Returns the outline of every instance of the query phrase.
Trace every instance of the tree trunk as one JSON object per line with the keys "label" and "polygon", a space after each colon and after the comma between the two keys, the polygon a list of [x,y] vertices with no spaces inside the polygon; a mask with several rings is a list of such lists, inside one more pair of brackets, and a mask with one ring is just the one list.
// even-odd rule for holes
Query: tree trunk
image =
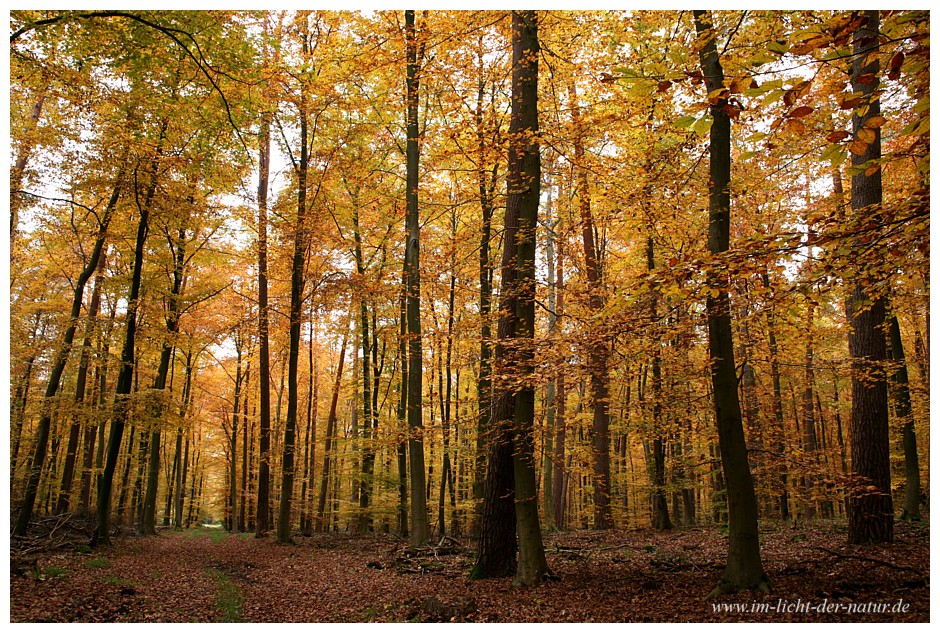
{"label": "tree trunk", "polygon": [[522,385],[515,393],[513,445],[513,458],[515,485],[515,507],[519,552],[519,559],[514,585],[529,586],[540,583],[549,573],[539,524],[537,478],[534,459],[535,377],[535,299],[536,289],[535,258],[541,176],[540,170],[538,104],[538,63],[539,49],[537,12],[529,10],[512,12],[513,71],[507,207],[518,206],[517,255],[514,293],[518,293],[516,308],[516,339],[521,343],[512,355],[511,372]]}
{"label": "tree trunk", "polygon": [[420,308],[420,227],[418,213],[419,139],[418,116],[419,83],[418,70],[419,57],[413,10],[405,10],[405,28],[407,68],[407,135],[406,158],[407,165],[406,200],[406,222],[408,235],[406,246],[407,288],[408,362],[408,412],[411,501],[411,522],[410,543],[416,546],[426,543],[429,537],[425,484],[424,433],[422,418],[422,350]]}
{"label": "tree trunk", "polygon": [[902,440],[904,451],[905,473],[906,479],[904,505],[901,520],[917,521],[921,520],[920,509],[920,473],[913,413],[911,406],[906,359],[902,341],[899,323],[896,315],[892,315],[889,324],[889,335],[892,358],[896,365],[893,377],[895,389],[895,408],[898,419],[902,422]]}
{"label": "tree trunk", "polygon": [[[609,347],[606,337],[595,333],[589,347],[587,365],[590,373],[594,412],[591,437],[594,472],[594,529],[611,529],[615,526],[611,515],[610,496],[611,487],[609,446],[610,402],[608,367]],[[590,289],[589,305],[593,315],[599,315],[605,304],[600,266],[601,262],[596,242],[590,199],[591,194],[587,174],[583,141],[583,129],[575,84],[572,80],[567,86],[573,122],[576,130],[574,139],[575,161],[578,183],[578,194],[586,272]]]}
{"label": "tree trunk", "polygon": [[[652,362],[652,397],[653,431],[654,435],[652,448],[653,458],[653,527],[658,530],[668,530],[672,528],[665,491],[665,454],[662,406],[662,374],[661,345],[658,322],[658,293],[654,288],[651,303],[651,324],[656,330]],[[652,234],[647,239],[647,263],[649,272],[655,271],[654,244]]]}
{"label": "tree trunk", "polygon": [[478,409],[474,475],[472,491],[474,502],[472,534],[476,537],[480,536],[485,485],[487,448],[486,444],[490,428],[492,353],[490,317],[492,298],[492,280],[493,268],[490,261],[491,224],[493,213],[493,194],[495,190],[498,162],[494,162],[491,173],[486,170],[486,156],[489,148],[483,114],[485,88],[483,43],[480,39],[478,53],[478,87],[476,109],[474,114],[477,140],[477,180],[482,218],[478,265],[479,283],[480,363],[477,385],[477,397]]}
{"label": "tree trunk", "polygon": [[[183,289],[184,277],[186,234],[185,228],[179,228],[175,241],[170,237],[168,245],[174,256],[173,285],[168,301],[166,321],[167,338],[162,347],[159,367],[153,386],[155,392],[165,392],[171,360],[174,348],[174,340],[179,330],[180,306],[180,297]],[[161,430],[157,425],[151,432],[148,480],[144,503],[143,518],[141,528],[142,533],[155,534],[155,521],[157,490],[159,476]],[[155,420],[160,421],[163,415],[163,406],[162,401],[152,413]],[[233,438],[234,436],[234,418],[233,420]]]}
{"label": "tree trunk", "polygon": [[[768,343],[770,355],[770,368],[773,394],[772,399],[772,408],[775,424],[773,431],[774,440],[772,446],[779,455],[783,455],[785,448],[785,430],[782,399],[781,377],[779,367],[779,353],[776,335],[776,322],[773,298],[771,298],[767,317]],[[777,464],[780,471],[779,479],[780,491],[777,498],[781,521],[789,521],[788,472],[788,466]],[[763,284],[767,290],[771,288],[768,272],[764,272],[762,276]]]}
{"label": "tree trunk", "polygon": [[348,325],[344,331],[334,383],[327,423],[324,451],[324,458],[316,517],[316,528],[318,532],[326,531],[329,525],[325,518],[326,500],[331,468],[331,461],[333,449],[333,439],[335,432],[338,400],[342,377],[346,348],[348,340]]}
{"label": "tree trunk", "polygon": [[[757,502],[748,460],[737,384],[732,333],[730,296],[727,290],[727,278],[719,272],[712,272],[707,282],[711,290],[706,302],[712,385],[719,440],[719,449],[728,499],[729,537],[728,557],[723,579],[711,594],[712,598],[725,593],[734,593],[745,589],[768,590],[767,581],[760,558]],[[731,141],[730,118],[726,110],[727,100],[719,97],[710,107],[713,123],[710,131],[708,247],[712,255],[728,251],[730,238],[730,147]],[[707,39],[699,54],[708,93],[723,89],[724,77],[710,15],[704,11],[694,11],[696,32]]]}
{"label": "tree trunk", "polygon": [[[88,309],[76,383],[76,389],[74,401],[76,407],[79,411],[83,408],[85,397],[89,365],[91,361],[91,340],[100,309],[101,283],[105,270],[106,254],[103,248],[96,265],[95,280]],[[74,472],[74,468],[80,432],[82,425],[75,420],[70,427],[66,456],[60,488],[60,494],[56,507],[55,514],[62,514],[68,511]],[[83,440],[84,456],[83,467],[86,472],[90,468],[95,426],[86,425]],[[87,507],[87,498],[84,502],[83,507]]]}
{"label": "tree trunk", "polygon": [[265,110],[261,114],[259,137],[258,219],[258,311],[259,357],[259,465],[255,514],[256,536],[264,536],[269,529],[270,485],[270,423],[271,419],[270,386],[269,310],[268,305],[267,238],[267,201],[270,164],[270,126],[271,122],[269,113]]}
{"label": "tree trunk", "polygon": [[407,433],[408,366],[407,355],[407,313],[406,302],[407,266],[403,266],[401,289],[399,300],[399,339],[398,362],[400,367],[401,377],[399,400],[397,411],[398,430],[397,449],[398,482],[399,486],[399,512],[398,523],[399,533],[402,538],[408,538],[408,506]]}
{"label": "tree trunk", "polygon": [[[862,272],[846,304],[846,313],[850,323],[849,348],[852,364],[851,448],[853,473],[862,486],[849,494],[849,543],[892,542],[894,526],[889,454],[887,379],[883,365],[886,359],[885,322],[885,297],[871,295],[869,289],[877,280]],[[871,117],[880,116],[880,100],[878,96],[878,57],[867,53],[878,46],[879,13],[875,10],[864,12],[866,21],[853,35],[852,90],[862,95],[868,106],[864,115],[858,116],[858,108],[853,118],[854,137],[858,140],[860,132]],[[861,169],[851,177],[851,211],[860,218],[863,213],[877,220],[882,198],[881,168],[869,176],[863,166],[881,158],[880,127],[872,130],[874,137],[863,155],[852,154],[853,167]]]}
{"label": "tree trunk", "polygon": [[805,519],[810,520],[816,518],[816,501],[814,497],[814,480],[817,476],[818,462],[818,445],[814,412],[814,358],[813,335],[815,305],[808,299],[806,326],[808,339],[806,345],[804,364],[804,388],[801,402],[803,429],[803,451],[808,474],[804,473],[803,478],[804,498],[803,503]]}

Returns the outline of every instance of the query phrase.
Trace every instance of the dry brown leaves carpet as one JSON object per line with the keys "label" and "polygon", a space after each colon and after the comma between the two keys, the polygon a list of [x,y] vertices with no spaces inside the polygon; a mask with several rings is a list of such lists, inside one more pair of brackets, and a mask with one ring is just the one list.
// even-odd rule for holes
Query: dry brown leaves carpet
{"label": "dry brown leaves carpet", "polygon": [[[409,550],[401,540],[390,535],[320,535],[297,538],[297,546],[279,546],[269,540],[202,529],[182,533],[166,531],[155,537],[117,537],[114,546],[87,553],[72,551],[41,554],[29,568],[11,575],[11,622],[377,622],[428,621],[511,622],[612,622],[795,621],[826,622],[929,621],[929,536],[926,527],[899,525],[897,542],[889,546],[851,547],[845,544],[844,528],[823,525],[769,528],[762,536],[763,563],[773,585],[769,596],[746,593],[711,601],[704,598],[721,577],[727,540],[713,528],[668,531],[574,532],[546,536],[549,565],[561,579],[526,589],[512,588],[509,579],[467,580],[473,549],[445,544],[439,549]],[[848,612],[840,604],[869,609],[887,603],[888,613]],[[797,612],[801,603],[843,612]],[[907,613],[891,613],[897,604],[907,605]],[[747,614],[727,611],[744,608]]]}

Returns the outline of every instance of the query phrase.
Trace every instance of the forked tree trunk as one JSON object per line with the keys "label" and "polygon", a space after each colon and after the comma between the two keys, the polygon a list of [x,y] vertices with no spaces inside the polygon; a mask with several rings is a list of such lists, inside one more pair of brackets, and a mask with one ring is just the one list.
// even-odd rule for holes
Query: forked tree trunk
{"label": "forked tree trunk", "polygon": [[[115,207],[120,196],[124,176],[123,167],[119,173],[110,199],[99,224],[97,236],[91,255],[75,281],[69,320],[50,372],[44,395],[47,402],[44,406],[39,423],[35,450],[22,505],[13,530],[14,535],[25,536],[32,517],[37,494],[42,476],[52,423],[52,407],[50,401],[58,392],[71,349],[80,316],[85,285],[97,269],[107,235],[108,228]],[[74,434],[76,446],[78,431],[76,427],[70,437]],[[74,464],[74,446],[72,452],[72,463]]]}

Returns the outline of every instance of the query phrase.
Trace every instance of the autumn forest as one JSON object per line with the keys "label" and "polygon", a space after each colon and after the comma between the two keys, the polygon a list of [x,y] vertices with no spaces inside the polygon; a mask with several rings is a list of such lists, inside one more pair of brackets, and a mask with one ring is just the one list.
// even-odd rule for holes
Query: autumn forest
{"label": "autumn forest", "polygon": [[10,16],[9,426],[11,611],[12,621],[929,621],[929,14],[925,11],[290,11],[12,10]]}

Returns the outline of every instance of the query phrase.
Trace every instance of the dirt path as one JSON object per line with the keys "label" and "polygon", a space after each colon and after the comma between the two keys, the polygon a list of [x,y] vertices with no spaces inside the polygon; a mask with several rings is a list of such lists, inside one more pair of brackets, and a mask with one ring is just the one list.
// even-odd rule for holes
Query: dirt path
{"label": "dirt path", "polygon": [[713,529],[674,531],[662,534],[645,531],[600,533],[583,531],[547,537],[549,566],[562,578],[532,589],[512,589],[507,579],[467,581],[472,551],[448,546],[438,551],[409,552],[402,541],[392,536],[321,535],[298,539],[298,546],[277,546],[269,540],[203,529],[179,533],[166,531],[156,537],[121,537],[113,547],[90,553],[72,552],[45,554],[23,575],[11,575],[11,622],[265,622],[464,621],[491,622],[770,621],[929,621],[929,559],[927,529],[901,528],[898,542],[889,547],[849,548],[839,529],[824,526],[808,528],[785,527],[763,535],[764,562],[774,588],[769,596],[745,594],[714,603],[703,598],[720,578],[725,554],[725,539]]}

